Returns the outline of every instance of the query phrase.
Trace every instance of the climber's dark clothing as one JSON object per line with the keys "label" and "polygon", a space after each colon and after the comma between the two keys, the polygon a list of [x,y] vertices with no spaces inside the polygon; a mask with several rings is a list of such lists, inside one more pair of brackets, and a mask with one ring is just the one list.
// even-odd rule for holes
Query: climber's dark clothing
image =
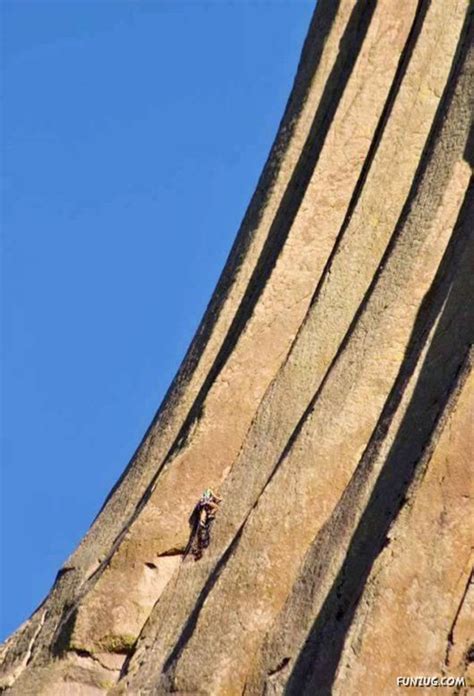
{"label": "climber's dark clothing", "polygon": [[185,552],[186,557],[190,551],[196,561],[202,557],[203,551],[210,545],[210,532],[220,499],[211,493],[201,498],[195,507],[189,519],[189,523],[191,527],[191,533],[189,542]]}

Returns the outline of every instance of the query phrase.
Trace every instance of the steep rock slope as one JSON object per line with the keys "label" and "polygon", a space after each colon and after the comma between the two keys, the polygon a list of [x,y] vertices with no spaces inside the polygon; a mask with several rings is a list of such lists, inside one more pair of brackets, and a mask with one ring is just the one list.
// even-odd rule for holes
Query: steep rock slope
{"label": "steep rock slope", "polygon": [[[0,686],[8,694],[309,694],[397,693],[396,677],[423,674],[469,678],[473,650],[471,569],[473,540],[473,385],[472,381],[474,202],[472,181],[473,19],[468,0],[320,0],[312,21],[289,102],[268,161],[210,305],[179,372],[143,442],[78,549],[61,568],[52,591],[32,617],[3,646]],[[182,559],[189,534],[188,517],[203,487],[213,486],[223,495],[210,547],[199,562]],[[440,693],[463,693],[461,686],[436,690]]]}

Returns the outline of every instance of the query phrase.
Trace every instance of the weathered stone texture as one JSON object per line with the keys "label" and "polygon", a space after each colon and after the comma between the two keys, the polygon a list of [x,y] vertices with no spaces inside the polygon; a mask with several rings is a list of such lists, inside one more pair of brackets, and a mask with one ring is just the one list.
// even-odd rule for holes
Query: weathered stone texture
{"label": "weathered stone texture", "polygon": [[[310,28],[290,99],[272,151],[214,295],[181,368],[143,442],[78,549],[66,562],[44,604],[4,645],[0,683],[9,695],[142,694],[396,694],[396,676],[464,676],[473,681],[472,584],[474,403],[472,382],[474,195],[471,178],[473,90],[472,10],[467,0],[319,0]],[[223,496],[209,549],[198,563],[183,561],[190,512],[203,487],[216,487]],[[438,693],[467,693],[467,687],[439,689]]]}

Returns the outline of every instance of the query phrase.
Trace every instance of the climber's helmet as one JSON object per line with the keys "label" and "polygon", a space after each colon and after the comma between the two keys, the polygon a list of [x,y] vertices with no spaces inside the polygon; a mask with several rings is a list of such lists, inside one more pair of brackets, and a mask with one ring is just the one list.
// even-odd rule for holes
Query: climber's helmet
{"label": "climber's helmet", "polygon": [[208,488],[203,492],[202,496],[202,499],[208,501],[208,500],[212,500],[213,497],[213,493],[211,489],[209,488]]}

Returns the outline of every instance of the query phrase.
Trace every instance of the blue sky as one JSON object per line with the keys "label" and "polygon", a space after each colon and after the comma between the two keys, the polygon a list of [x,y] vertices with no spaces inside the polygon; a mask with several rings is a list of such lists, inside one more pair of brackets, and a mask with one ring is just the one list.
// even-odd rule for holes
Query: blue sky
{"label": "blue sky", "polygon": [[78,543],[141,439],[182,359],[212,293],[269,150],[283,112],[314,5],[313,0],[193,0],[86,0],[80,1],[4,0],[2,4],[2,248],[1,609],[1,640],[27,618],[48,591],[61,564]]}

